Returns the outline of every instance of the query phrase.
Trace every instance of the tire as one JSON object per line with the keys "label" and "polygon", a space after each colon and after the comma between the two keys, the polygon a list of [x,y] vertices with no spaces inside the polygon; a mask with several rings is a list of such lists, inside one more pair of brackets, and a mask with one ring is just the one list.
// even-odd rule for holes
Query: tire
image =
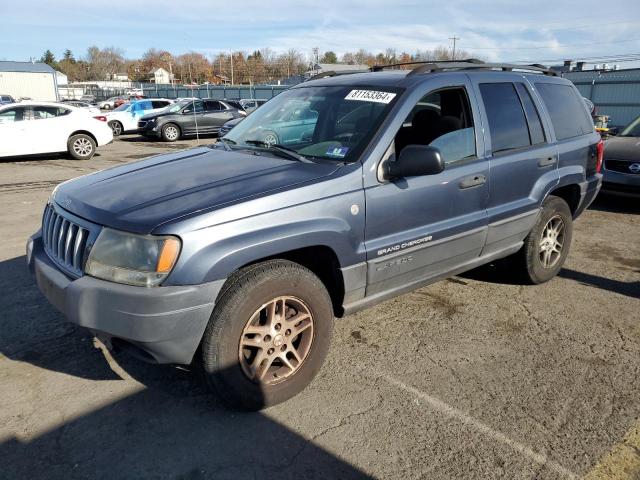
{"label": "tire", "polygon": [[262,134],[262,141],[268,144],[279,144],[280,142],[278,135],[274,132],[272,131],[268,131]]}
{"label": "tire", "polygon": [[[310,383],[320,369],[328,351],[333,329],[333,312],[331,300],[323,283],[308,269],[290,261],[272,260],[248,267],[232,275],[221,292],[203,337],[200,352],[200,366],[206,384],[230,407],[248,410],[257,410],[283,402],[299,393]],[[288,317],[283,320],[279,315],[283,310]],[[266,310],[277,304],[270,315]]]}
{"label": "tire", "polygon": [[121,122],[117,121],[112,121],[107,124],[111,127],[113,134],[114,137],[120,136],[123,132],[123,126]]}
{"label": "tire", "polygon": [[69,153],[75,160],[88,160],[94,156],[96,149],[96,143],[94,139],[88,135],[84,134],[72,135],[68,140],[67,147]]}
{"label": "tire", "polygon": [[[540,284],[548,281],[555,277],[562,267],[568,255],[572,237],[572,215],[569,207],[565,201],[558,197],[551,195],[544,201],[542,211],[535,225],[524,241],[524,245],[514,258],[516,266],[525,281],[532,284]],[[558,234],[554,241],[553,230],[558,230]]]}
{"label": "tire", "polygon": [[167,123],[162,127],[161,132],[162,139],[166,142],[171,142],[179,140],[181,137],[181,131],[179,126],[173,123]]}

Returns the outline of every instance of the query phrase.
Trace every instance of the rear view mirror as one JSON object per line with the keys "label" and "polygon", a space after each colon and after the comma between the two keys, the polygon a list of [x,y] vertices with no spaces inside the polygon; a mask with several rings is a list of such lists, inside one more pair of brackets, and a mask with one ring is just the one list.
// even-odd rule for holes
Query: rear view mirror
{"label": "rear view mirror", "polygon": [[442,172],[445,168],[445,164],[439,149],[435,147],[423,145],[409,145],[402,149],[398,159],[394,162],[387,163],[387,176],[389,179],[437,174]]}

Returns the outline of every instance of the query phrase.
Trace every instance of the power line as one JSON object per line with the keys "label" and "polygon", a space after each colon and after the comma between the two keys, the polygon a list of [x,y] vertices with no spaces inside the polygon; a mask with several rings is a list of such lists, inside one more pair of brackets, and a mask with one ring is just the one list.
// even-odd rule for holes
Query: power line
{"label": "power line", "polygon": [[463,46],[460,48],[465,48],[471,50],[505,50],[509,51],[516,50],[541,50],[548,49],[567,48],[580,47],[597,46],[601,45],[625,43],[634,42],[640,42],[640,38],[636,38],[634,39],[620,40],[616,41],[606,42],[601,42],[585,44],[562,44],[546,46],[526,47],[471,47]]}

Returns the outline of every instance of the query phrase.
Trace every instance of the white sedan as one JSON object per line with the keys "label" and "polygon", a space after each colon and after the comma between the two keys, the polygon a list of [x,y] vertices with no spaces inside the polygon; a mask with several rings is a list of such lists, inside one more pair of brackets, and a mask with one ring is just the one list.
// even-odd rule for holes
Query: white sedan
{"label": "white sedan", "polygon": [[105,121],[92,117],[86,109],[60,103],[46,102],[20,102],[22,103],[0,106],[0,157],[63,152],[68,152],[73,158],[81,160],[92,158],[97,147],[113,142],[113,133]]}
{"label": "white sedan", "polygon": [[108,124],[111,128],[114,136],[119,136],[120,134],[138,131],[138,122],[141,117],[150,113],[159,112],[174,102],[168,99],[140,99],[122,105],[111,112],[103,114],[107,119]]}

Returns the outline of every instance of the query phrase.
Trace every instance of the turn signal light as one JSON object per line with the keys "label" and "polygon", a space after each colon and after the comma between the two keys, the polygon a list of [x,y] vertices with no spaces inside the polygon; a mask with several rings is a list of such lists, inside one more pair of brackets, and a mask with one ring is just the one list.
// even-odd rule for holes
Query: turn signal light
{"label": "turn signal light", "polygon": [[172,268],[178,256],[180,249],[180,244],[179,240],[172,238],[168,238],[164,241],[158,261],[156,271],[159,273],[168,273]]}
{"label": "turn signal light", "polygon": [[107,121],[107,117],[105,116],[94,116],[93,118],[97,119],[97,120],[105,122]]}

